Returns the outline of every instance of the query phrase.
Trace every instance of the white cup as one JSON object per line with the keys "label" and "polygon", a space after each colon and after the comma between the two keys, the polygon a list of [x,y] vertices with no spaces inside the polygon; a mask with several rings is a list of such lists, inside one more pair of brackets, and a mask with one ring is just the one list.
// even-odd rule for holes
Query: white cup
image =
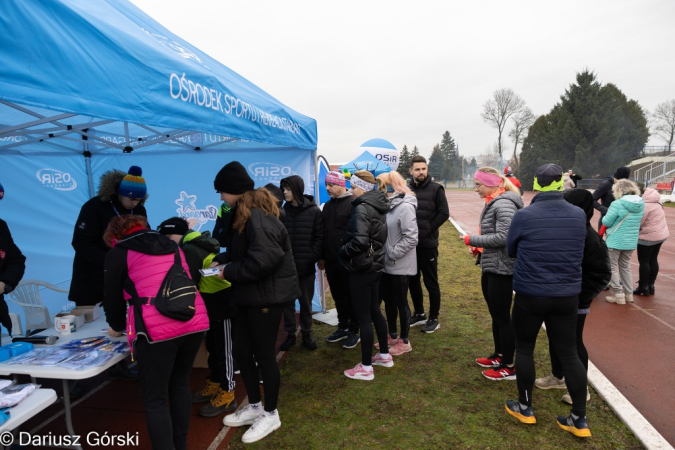
{"label": "white cup", "polygon": [[68,335],[76,331],[75,315],[66,315],[64,316],[59,316],[55,317],[54,324],[55,324],[55,328],[60,334],[64,335]]}

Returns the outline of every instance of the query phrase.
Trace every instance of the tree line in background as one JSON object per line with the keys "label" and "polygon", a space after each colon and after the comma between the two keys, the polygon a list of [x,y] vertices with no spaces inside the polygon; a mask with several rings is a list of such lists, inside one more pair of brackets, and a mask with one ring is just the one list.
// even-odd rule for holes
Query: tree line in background
{"label": "tree line in background", "polygon": [[[457,181],[462,179],[464,173],[475,171],[476,165],[476,161],[473,157],[470,162],[459,155],[457,146],[449,131],[444,131],[441,142],[433,147],[430,157],[428,159],[428,170],[429,176],[433,177],[436,181],[444,180],[451,181]],[[410,163],[411,159],[420,153],[416,145],[411,153],[405,144],[399,155],[399,165],[397,170],[402,176],[407,177],[409,173]]]}

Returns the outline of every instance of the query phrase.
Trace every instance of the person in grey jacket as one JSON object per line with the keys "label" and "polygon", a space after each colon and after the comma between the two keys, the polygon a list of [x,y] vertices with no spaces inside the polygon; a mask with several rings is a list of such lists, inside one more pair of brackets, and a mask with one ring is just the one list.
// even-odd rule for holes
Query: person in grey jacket
{"label": "person in grey jacket", "polygon": [[[417,272],[416,248],[418,243],[418,230],[416,214],[417,200],[411,190],[406,186],[405,181],[401,175],[394,171],[377,176],[386,182],[389,201],[389,211],[386,216],[388,232],[385,250],[385,265],[380,282],[380,293],[385,305],[385,310],[388,323],[389,335],[388,339],[390,354],[396,356],[411,351],[412,347],[408,339],[410,327],[410,310],[407,298],[410,276],[414,276]],[[396,321],[400,316],[400,339],[398,338]]]}
{"label": "person in grey jacket", "polygon": [[488,369],[482,372],[485,377],[491,380],[516,380],[516,373],[514,364],[515,342],[515,335],[511,318],[511,312],[513,285],[513,270],[515,259],[509,257],[506,251],[506,238],[515,212],[523,207],[523,202],[518,189],[514,186],[494,168],[482,167],[475,172],[474,179],[475,190],[486,203],[480,218],[480,235],[462,235],[466,245],[472,246],[472,254],[479,256],[482,274],[481,281],[482,290],[492,319],[492,328],[494,343],[494,353],[488,357],[475,359],[477,364]]}

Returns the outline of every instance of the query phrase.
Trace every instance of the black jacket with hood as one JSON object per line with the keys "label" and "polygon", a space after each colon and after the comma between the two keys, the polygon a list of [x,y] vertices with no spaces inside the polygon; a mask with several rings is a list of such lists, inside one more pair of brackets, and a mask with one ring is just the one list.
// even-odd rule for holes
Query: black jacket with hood
{"label": "black jacket with hood", "polygon": [[328,263],[335,264],[339,263],[338,251],[341,244],[341,240],[352,212],[352,203],[354,199],[353,195],[350,191],[346,191],[344,195],[330,200],[324,204],[322,212],[324,227],[323,259]]}
{"label": "black jacket with hood", "polygon": [[611,276],[611,269],[609,260],[607,246],[590,224],[594,211],[594,200],[592,194],[586,189],[567,189],[563,193],[565,200],[571,204],[580,207],[586,214],[587,219],[586,226],[586,235],[582,265],[582,287],[579,297],[579,309],[588,309],[592,301],[602,290],[607,284]]}
{"label": "black jacket with hood", "polygon": [[[610,176],[599,185],[595,190],[592,195],[593,203],[594,208],[598,210],[603,217],[607,212],[608,208],[615,199],[613,194],[612,189],[614,182],[613,176]],[[597,203],[599,199],[600,203]]]}
{"label": "black jacket with hood", "polygon": [[439,235],[438,229],[449,219],[449,209],[447,200],[443,187],[438,183],[432,182],[429,175],[425,180],[418,185],[413,180],[407,184],[415,194],[418,202],[417,209],[417,219],[419,234],[419,240],[418,247],[427,248],[433,248],[438,247],[439,243],[438,239]]}
{"label": "black jacket with hood", "polygon": [[315,203],[312,196],[304,195],[304,182],[300,176],[293,175],[281,180],[280,186],[289,185],[294,198],[297,200],[298,206],[293,206],[291,202],[286,202],[283,207],[286,213],[283,222],[290,238],[296,268],[299,276],[307,275],[315,273],[315,265],[322,256],[324,233],[324,224],[321,211]]}
{"label": "black jacket with hood", "polygon": [[[350,272],[368,273],[380,271],[384,268],[385,260],[385,249],[387,238],[387,233],[386,215],[389,210],[389,204],[385,194],[379,190],[366,192],[360,197],[353,201],[353,211],[344,233],[339,251],[340,263],[343,268]],[[368,251],[372,244],[373,250],[373,264],[366,270],[356,271],[351,264],[352,260],[361,254]]]}
{"label": "black jacket with hood", "polygon": [[0,219],[0,281],[5,282],[5,290],[0,292],[0,323],[7,328],[9,336],[11,335],[12,327],[7,304],[4,299],[4,293],[9,293],[16,287],[21,280],[24,274],[26,257],[21,252],[14,242],[6,222]]}
{"label": "black jacket with hood", "polygon": [[75,253],[73,264],[73,271],[69,294],[69,299],[73,301],[78,305],[93,305],[102,301],[104,297],[104,263],[106,255],[109,249],[103,240],[103,235],[110,221],[118,215],[127,215],[132,214],[147,217],[147,213],[144,204],[147,196],[132,210],[125,209],[119,201],[117,191],[122,180],[128,174],[118,170],[111,170],[104,173],[101,177],[98,195],[87,201],[82,207],[75,225],[72,243]]}

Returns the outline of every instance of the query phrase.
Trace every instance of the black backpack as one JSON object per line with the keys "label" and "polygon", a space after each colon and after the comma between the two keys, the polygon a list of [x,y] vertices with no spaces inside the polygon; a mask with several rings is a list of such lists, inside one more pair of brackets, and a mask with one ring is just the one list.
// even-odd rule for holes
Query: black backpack
{"label": "black backpack", "polygon": [[151,299],[151,302],[161,314],[170,318],[181,321],[188,321],[194,317],[196,310],[195,304],[197,296],[197,289],[195,284],[183,268],[178,247],[174,256],[174,262],[161,284],[156,296]]}

